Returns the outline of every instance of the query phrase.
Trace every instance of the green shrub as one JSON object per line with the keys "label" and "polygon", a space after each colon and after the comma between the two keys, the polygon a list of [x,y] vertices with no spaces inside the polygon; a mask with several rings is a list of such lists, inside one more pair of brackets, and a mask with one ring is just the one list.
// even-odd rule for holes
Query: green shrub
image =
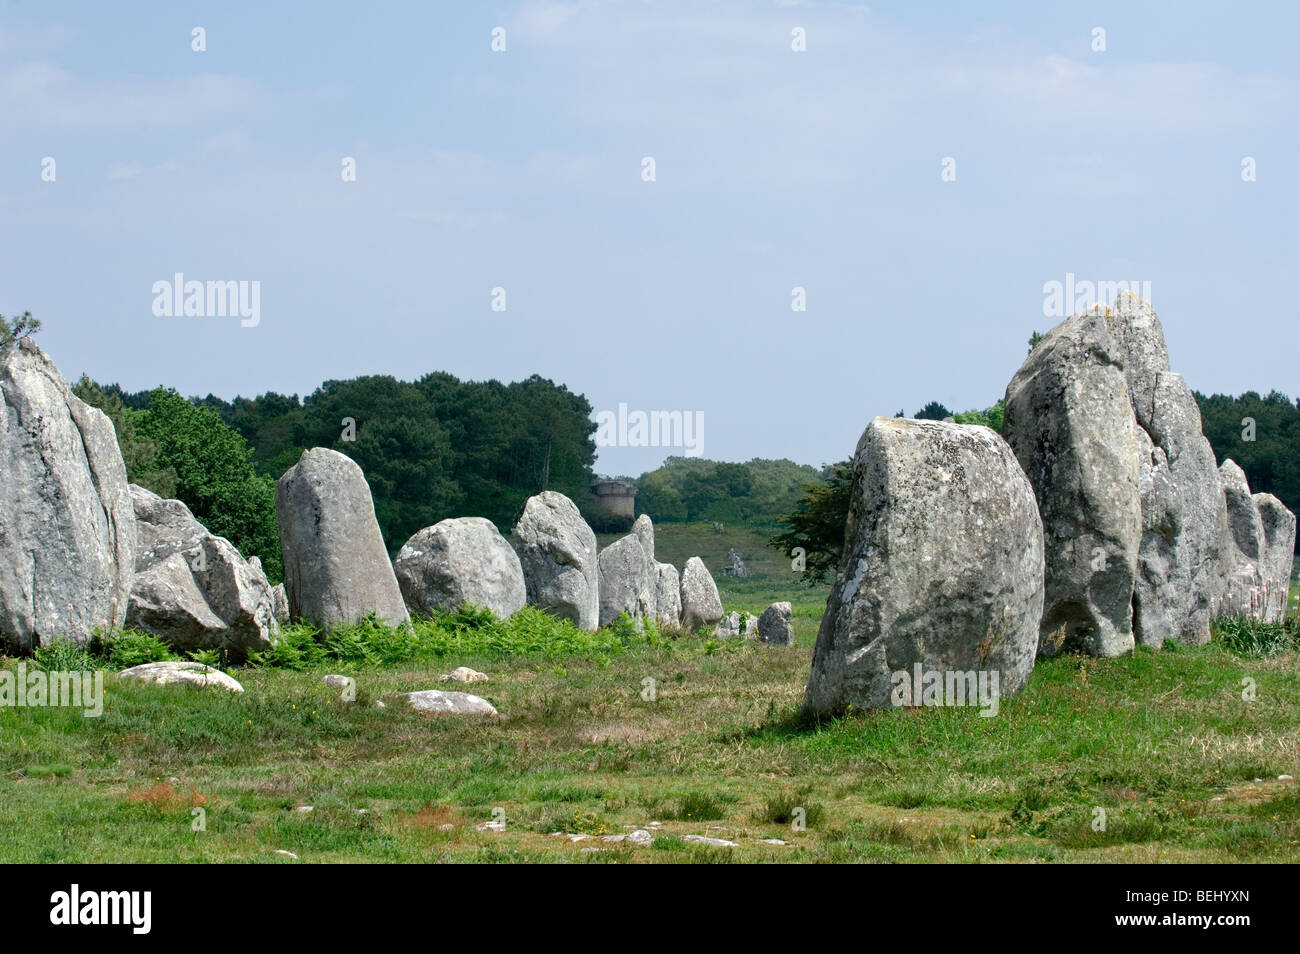
{"label": "green shrub", "polygon": [[72,642],[58,641],[37,648],[34,654],[36,667],[46,671],[76,672],[97,669],[96,661],[87,649]]}
{"label": "green shrub", "polygon": [[273,646],[263,651],[250,653],[248,659],[249,665],[267,668],[281,668],[291,670],[303,670],[311,668],[327,659],[325,647],[318,642],[318,629],[308,624],[285,624],[280,627],[279,637]]}
{"label": "green shrub", "polygon": [[92,641],[92,649],[107,660],[114,668],[124,669],[152,662],[175,660],[179,659],[160,638],[152,634],[130,629],[125,629],[106,633],[99,633]]}
{"label": "green shrub", "polygon": [[1255,658],[1269,658],[1300,648],[1300,620],[1289,618],[1280,623],[1265,622],[1246,616],[1219,617],[1213,624],[1213,636],[1231,652],[1237,655]]}

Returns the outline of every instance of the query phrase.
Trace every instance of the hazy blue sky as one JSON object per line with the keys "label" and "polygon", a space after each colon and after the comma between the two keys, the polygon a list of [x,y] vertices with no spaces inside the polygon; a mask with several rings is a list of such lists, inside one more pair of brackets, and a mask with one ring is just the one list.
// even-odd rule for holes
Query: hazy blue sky
{"label": "hazy blue sky", "polygon": [[[512,381],[539,372],[587,395],[594,407],[703,412],[705,457],[784,457],[815,464],[847,457],[868,419],[936,399],[961,410],[994,402],[1022,359],[1030,330],[1045,327],[1043,283],[1066,279],[1149,281],[1175,366],[1198,391],[1296,390],[1300,14],[1295,3],[795,3],[687,2],[235,4],[0,2],[0,313],[30,309],[47,325],[39,340],[64,370],[136,389],[167,383],[188,394],[307,393],[324,379],[380,372],[411,379],[431,370]],[[236,318],[155,318],[152,285],[179,272],[189,279],[261,282],[261,324],[245,328]],[[604,473],[640,473],[676,450],[605,448],[597,464]],[[341,181],[342,157],[356,157],[357,181]],[[792,287],[806,288],[807,312],[791,311]],[[657,181],[642,181],[642,157],[655,157]],[[1254,157],[1258,181],[1242,181],[1242,158]],[[956,159],[956,182],[940,180],[944,157]],[[507,311],[490,309],[495,286],[506,288]],[[206,29],[206,52],[191,50],[193,27]],[[490,50],[496,26],[505,27],[506,52]],[[791,50],[793,29],[806,30],[806,52]],[[43,158],[55,158],[56,181],[42,181]],[[1106,51],[1092,51],[1094,27],[1105,28]]]}

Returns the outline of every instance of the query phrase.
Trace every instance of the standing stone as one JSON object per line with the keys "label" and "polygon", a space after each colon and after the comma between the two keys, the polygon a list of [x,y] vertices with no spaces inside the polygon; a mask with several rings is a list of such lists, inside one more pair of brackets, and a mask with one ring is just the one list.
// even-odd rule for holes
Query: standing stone
{"label": "standing stone", "polygon": [[599,626],[605,626],[617,621],[624,612],[632,619],[639,622],[654,616],[655,594],[658,578],[653,560],[644,548],[638,535],[634,533],[619,539],[600,552],[598,560],[599,572]]}
{"label": "standing stone", "polygon": [[660,627],[676,627],[680,625],[682,613],[680,575],[673,564],[656,563],[655,617]]}
{"label": "standing stone", "polygon": [[1139,499],[1143,523],[1133,602],[1133,625],[1136,644],[1159,648],[1168,639],[1177,638],[1182,619],[1174,609],[1190,588],[1190,573],[1187,566],[1178,562],[1176,542],[1182,532],[1181,515],[1176,488],[1164,450],[1153,445],[1145,430],[1139,429],[1137,433],[1139,445]]}
{"label": "standing stone", "polygon": [[991,685],[995,673],[999,698],[1020,690],[1034,666],[1044,594],[1043,531],[1031,486],[1008,445],[989,427],[878,417],[868,425],[856,449],[843,556],[820,627],[804,704],[810,712],[827,714],[855,708],[882,708],[894,704],[895,673],[969,673]]}
{"label": "standing stone", "polygon": [[1264,539],[1260,570],[1265,591],[1264,608],[1266,621],[1279,622],[1286,616],[1290,579],[1293,567],[1297,518],[1277,497],[1267,493],[1255,493],[1253,498],[1260,516]]}
{"label": "standing stone", "polygon": [[1262,521],[1243,471],[1232,459],[1225,459],[1219,471],[1228,519],[1228,529],[1225,538],[1224,584],[1219,611],[1222,615],[1258,615],[1255,610],[1262,582],[1260,564],[1264,549],[1264,534]]}
{"label": "standing stone", "polygon": [[646,553],[651,564],[655,564],[655,550],[654,529],[652,521],[649,515],[643,514],[636,519],[630,532],[637,537]]}
{"label": "standing stone", "polygon": [[375,515],[370,490],[360,467],[344,454],[320,447],[304,451],[299,461],[278,480],[275,497],[285,569],[285,583],[291,615],[329,629],[339,625],[355,624],[371,613],[393,626],[410,623]]}
{"label": "standing stone", "polygon": [[528,602],[557,617],[570,620],[581,629],[594,631],[599,625],[599,574],[595,534],[583,519],[576,505],[564,495],[553,491],[544,491],[528,500],[513,533],[513,544],[520,559],[526,586]]}
{"label": "standing stone", "polygon": [[727,556],[728,564],[724,572],[728,575],[734,578],[743,578],[747,577],[747,571],[743,561],[738,552],[733,548],[729,548]]}
{"label": "standing stone", "polygon": [[97,627],[118,627],[124,622],[135,568],[135,528],[125,469],[112,424],[106,415],[77,398],[48,356],[29,339],[23,337],[1,356],[0,379],[0,643],[22,652],[62,639],[84,644]]}
{"label": "standing stone", "polygon": [[[1159,647],[1167,637],[1195,646],[1210,641],[1211,602],[1221,587],[1225,512],[1214,453],[1203,433],[1199,406],[1182,376],[1172,372],[1162,326],[1150,303],[1130,292],[1121,293],[1111,308],[1100,308],[1114,343],[1113,355],[1123,367],[1138,431],[1146,433],[1152,446],[1164,454],[1165,495],[1142,494],[1144,567],[1140,569],[1135,597],[1134,627],[1137,643]],[[1159,566],[1165,568],[1162,580],[1151,578]],[[1162,528],[1156,536],[1150,532],[1155,525]],[[1156,513],[1147,513],[1148,505],[1158,508]],[[1140,467],[1146,454],[1139,452]]]}
{"label": "standing stone", "polygon": [[686,562],[681,581],[681,627],[688,632],[693,632],[703,625],[714,625],[723,619],[723,608],[715,581],[699,557],[692,557]]}
{"label": "standing stone", "polygon": [[[1170,580],[1163,603],[1173,638],[1191,646],[1209,642],[1213,599],[1221,588],[1225,528],[1227,516],[1213,449],[1203,434],[1199,405],[1181,375],[1166,371],[1157,375],[1152,417],[1148,428],[1139,416],[1139,429],[1146,427],[1154,444],[1165,452],[1176,502],[1177,517],[1169,550]],[[1137,634],[1142,637],[1142,621],[1136,621]]]}
{"label": "standing stone", "polygon": [[243,662],[249,652],[270,648],[278,634],[272,590],[256,556],[246,562],[229,540],[212,534],[196,520],[183,501],[164,499],[142,487],[129,485],[136,526],[136,572],[125,621],[131,627],[155,634],[179,653],[211,649],[225,654],[234,662]]}
{"label": "standing stone", "polygon": [[281,583],[274,585],[271,589],[273,616],[274,615],[278,623],[284,623],[288,622],[290,618],[287,594],[285,590],[284,585]]}
{"label": "standing stone", "polygon": [[456,610],[465,602],[489,609],[500,618],[508,617],[526,604],[526,593],[523,572],[518,556],[491,521],[480,517],[448,518],[413,535],[401,549],[394,563],[394,570],[408,611],[426,616],[435,610]]}
{"label": "standing stone", "polygon": [[773,602],[758,618],[757,627],[758,636],[761,642],[782,645],[793,645],[792,604],[787,601]]}
{"label": "standing stone", "polygon": [[1095,310],[1074,316],[1052,329],[1036,346],[1012,380],[1006,392],[1003,432],[1033,487],[1041,514],[1045,553],[1045,599],[1041,623],[1040,652],[1047,655],[1068,649],[1100,656],[1116,656],[1133,649],[1132,604],[1143,528],[1139,487],[1140,447],[1125,374],[1103,314]]}

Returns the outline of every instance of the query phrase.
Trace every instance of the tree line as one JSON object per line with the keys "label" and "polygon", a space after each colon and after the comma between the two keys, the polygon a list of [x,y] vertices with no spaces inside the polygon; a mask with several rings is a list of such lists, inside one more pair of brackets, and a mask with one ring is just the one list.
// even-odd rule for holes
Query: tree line
{"label": "tree line", "polygon": [[106,411],[115,424],[130,480],[164,496],[181,498],[210,530],[229,539],[245,555],[259,554],[270,576],[280,577],[281,560],[274,506],[274,483],[307,448],[321,446],[341,451],[360,465],[369,482],[383,539],[393,553],[417,530],[451,516],[485,516],[508,534],[528,497],[544,489],[556,490],[587,505],[595,455],[590,403],[582,396],[537,375],[516,383],[464,381],[439,371],[409,383],[386,375],[327,381],[305,398],[269,392],[253,398],[183,397],[169,388],[129,393],[115,384],[101,385],[85,377],[73,388],[83,400]]}

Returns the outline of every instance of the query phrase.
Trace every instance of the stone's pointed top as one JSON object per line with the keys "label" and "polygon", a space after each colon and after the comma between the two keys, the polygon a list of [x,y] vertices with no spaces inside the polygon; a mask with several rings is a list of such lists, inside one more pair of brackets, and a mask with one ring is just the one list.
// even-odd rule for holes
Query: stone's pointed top
{"label": "stone's pointed top", "polygon": [[1219,467],[1219,474],[1224,483],[1248,488],[1248,480],[1242,468],[1232,458],[1225,458]]}

